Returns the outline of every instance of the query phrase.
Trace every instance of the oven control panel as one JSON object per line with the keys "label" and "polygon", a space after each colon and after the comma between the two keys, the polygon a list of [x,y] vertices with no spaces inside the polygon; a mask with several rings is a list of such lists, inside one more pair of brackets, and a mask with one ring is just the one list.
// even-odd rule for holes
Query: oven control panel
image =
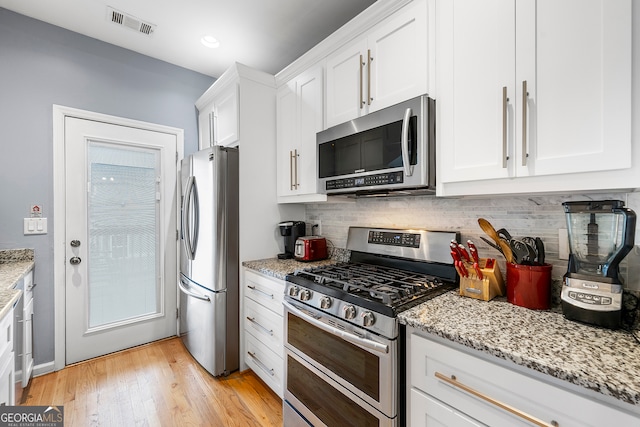
{"label": "oven control panel", "polygon": [[369,230],[368,243],[373,244],[380,244],[384,245],[405,247],[414,248],[420,248],[420,234],[401,232],[374,230]]}

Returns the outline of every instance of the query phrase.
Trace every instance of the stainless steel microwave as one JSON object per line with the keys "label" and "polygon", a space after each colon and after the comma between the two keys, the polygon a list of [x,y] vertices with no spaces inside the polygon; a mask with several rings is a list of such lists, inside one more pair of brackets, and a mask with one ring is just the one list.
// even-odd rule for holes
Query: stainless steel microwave
{"label": "stainless steel microwave", "polygon": [[413,193],[416,189],[421,193],[435,193],[435,101],[424,95],[369,114],[317,133],[318,167],[318,189],[327,194],[353,194],[357,196]]}

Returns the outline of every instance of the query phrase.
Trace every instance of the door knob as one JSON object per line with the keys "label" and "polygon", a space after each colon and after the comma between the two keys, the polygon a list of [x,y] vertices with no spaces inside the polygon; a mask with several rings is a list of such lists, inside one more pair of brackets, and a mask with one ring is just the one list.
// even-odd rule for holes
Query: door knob
{"label": "door knob", "polygon": [[79,257],[73,257],[68,261],[73,265],[77,265],[81,263],[81,258]]}
{"label": "door knob", "polygon": [[79,247],[81,243],[79,240],[72,240],[70,243],[71,246],[74,247]]}

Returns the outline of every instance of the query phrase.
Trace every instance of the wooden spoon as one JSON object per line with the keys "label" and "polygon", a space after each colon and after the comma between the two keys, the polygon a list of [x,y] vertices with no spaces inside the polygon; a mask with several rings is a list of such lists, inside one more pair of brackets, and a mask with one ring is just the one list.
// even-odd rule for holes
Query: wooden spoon
{"label": "wooden spoon", "polygon": [[479,225],[484,232],[495,241],[497,245],[501,248],[503,254],[507,262],[513,263],[513,253],[510,246],[507,242],[500,238],[497,232],[490,222],[483,218],[479,218],[478,221]]}

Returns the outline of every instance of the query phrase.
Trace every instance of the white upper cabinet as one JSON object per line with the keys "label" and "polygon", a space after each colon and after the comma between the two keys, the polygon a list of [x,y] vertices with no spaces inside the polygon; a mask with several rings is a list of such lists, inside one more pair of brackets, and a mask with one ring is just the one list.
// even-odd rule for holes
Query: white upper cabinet
{"label": "white upper cabinet", "polygon": [[322,65],[316,65],[278,88],[277,97],[277,145],[278,199],[279,203],[326,201],[326,195],[318,194],[317,188],[316,133],[322,130],[323,122],[323,70]]}
{"label": "white upper cabinet", "polygon": [[326,127],[334,126],[360,116],[426,93],[428,76],[427,4],[426,0],[414,0],[391,15],[352,42],[328,56],[326,63]]}
{"label": "white upper cabinet", "polygon": [[215,145],[226,146],[237,146],[240,138],[240,124],[239,120],[240,102],[240,81],[241,77],[238,73],[237,67],[232,67],[219,78],[196,103],[199,113],[199,149]]}
{"label": "white upper cabinet", "polygon": [[[627,188],[638,186],[621,179],[620,170],[632,168],[631,120],[632,36],[631,0],[490,0],[480,2],[473,0],[436,0],[436,97],[438,109],[439,195],[449,195]],[[602,171],[618,171],[613,174],[593,175]]]}

